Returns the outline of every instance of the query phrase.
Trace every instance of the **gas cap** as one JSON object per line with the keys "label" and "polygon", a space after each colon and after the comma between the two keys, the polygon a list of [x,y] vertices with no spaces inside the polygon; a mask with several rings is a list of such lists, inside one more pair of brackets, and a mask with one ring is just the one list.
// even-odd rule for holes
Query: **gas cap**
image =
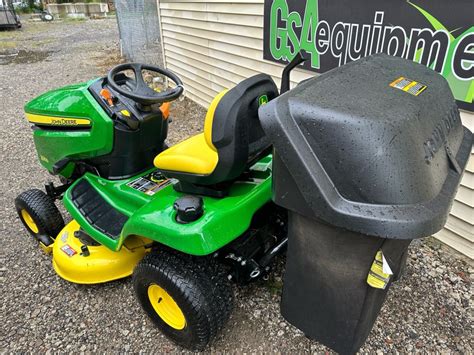
{"label": "gas cap", "polygon": [[179,223],[186,224],[195,221],[201,217],[203,213],[203,201],[201,197],[187,195],[180,198],[175,201],[173,207],[177,211],[176,220]]}

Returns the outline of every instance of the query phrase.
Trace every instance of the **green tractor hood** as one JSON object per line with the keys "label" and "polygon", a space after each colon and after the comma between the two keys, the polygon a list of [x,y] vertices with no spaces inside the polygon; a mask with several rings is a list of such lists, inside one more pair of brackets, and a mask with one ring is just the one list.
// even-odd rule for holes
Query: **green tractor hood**
{"label": "green tractor hood", "polygon": [[[88,90],[89,87],[95,80],[89,82],[65,87],[50,91],[34,99],[25,105],[26,118],[33,124],[33,134],[36,148],[41,164],[52,173],[54,164],[65,158],[87,159],[106,154],[112,150],[113,142],[113,122]],[[70,163],[60,174],[67,177],[73,172],[74,163]]]}

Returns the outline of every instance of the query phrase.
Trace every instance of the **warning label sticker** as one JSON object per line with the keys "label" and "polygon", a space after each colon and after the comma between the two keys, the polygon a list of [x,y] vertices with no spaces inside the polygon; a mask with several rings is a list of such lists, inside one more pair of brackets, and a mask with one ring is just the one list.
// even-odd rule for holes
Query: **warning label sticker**
{"label": "warning label sticker", "polygon": [[64,244],[60,249],[66,254],[70,257],[74,256],[77,252],[71,247],[67,244]]}
{"label": "warning label sticker", "polygon": [[151,196],[165,187],[175,183],[178,180],[174,179],[169,179],[165,177],[158,171],[155,171],[148,174],[138,178],[128,183],[127,186],[144,193],[147,195]]}
{"label": "warning label sticker", "polygon": [[391,83],[390,82],[390,86],[416,96],[420,95],[427,87],[427,86],[415,81],[402,76],[397,79]]}

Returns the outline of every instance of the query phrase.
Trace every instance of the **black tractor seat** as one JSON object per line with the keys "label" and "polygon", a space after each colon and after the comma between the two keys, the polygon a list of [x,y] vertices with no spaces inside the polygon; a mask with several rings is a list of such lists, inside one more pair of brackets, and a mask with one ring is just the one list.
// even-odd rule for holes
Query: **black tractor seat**
{"label": "black tractor seat", "polygon": [[217,95],[211,103],[207,112],[203,132],[165,150],[154,159],[154,164],[165,176],[178,179],[179,183],[175,185],[176,189],[183,192],[219,196],[225,195],[226,186],[241,175],[249,164],[263,154],[269,152],[270,143],[266,138],[258,118],[258,107],[278,96],[278,90],[272,78],[265,74],[259,74],[243,81],[230,90],[225,90]]}

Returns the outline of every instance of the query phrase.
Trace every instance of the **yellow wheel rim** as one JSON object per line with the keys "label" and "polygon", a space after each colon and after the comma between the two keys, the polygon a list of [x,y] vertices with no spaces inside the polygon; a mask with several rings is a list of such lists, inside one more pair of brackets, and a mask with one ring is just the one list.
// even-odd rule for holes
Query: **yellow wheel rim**
{"label": "yellow wheel rim", "polygon": [[34,233],[37,234],[39,231],[39,229],[37,225],[29,213],[24,209],[21,210],[21,215],[28,228]]}
{"label": "yellow wheel rim", "polygon": [[164,322],[171,327],[175,329],[180,330],[184,328],[186,324],[186,320],[183,313],[181,309],[171,296],[161,287],[156,284],[153,284],[148,287],[148,296],[151,304],[155,311]]}

